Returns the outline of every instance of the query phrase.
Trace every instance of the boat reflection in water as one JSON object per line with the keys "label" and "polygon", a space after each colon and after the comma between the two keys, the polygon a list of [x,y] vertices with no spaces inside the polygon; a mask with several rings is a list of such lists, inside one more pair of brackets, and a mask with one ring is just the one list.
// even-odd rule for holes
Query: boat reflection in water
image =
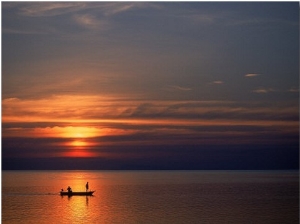
{"label": "boat reflection in water", "polygon": [[93,196],[93,194],[95,191],[79,192],[67,191],[63,191],[63,189],[60,193],[61,196],[70,196],[68,197],[73,196]]}

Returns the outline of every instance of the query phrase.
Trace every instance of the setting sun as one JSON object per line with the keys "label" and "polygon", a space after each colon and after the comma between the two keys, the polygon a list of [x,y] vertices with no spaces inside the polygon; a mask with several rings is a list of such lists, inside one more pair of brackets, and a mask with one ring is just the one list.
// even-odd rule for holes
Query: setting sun
{"label": "setting sun", "polygon": [[88,146],[88,143],[84,141],[78,140],[74,140],[76,141],[71,142],[70,145],[76,147],[81,147]]}
{"label": "setting sun", "polygon": [[57,130],[58,134],[62,137],[69,138],[87,138],[99,136],[100,132],[101,131],[97,128],[93,127],[79,127],[67,126],[69,127],[59,128],[57,126]]}
{"label": "setting sun", "polygon": [[92,152],[79,147],[74,147],[76,148],[72,149],[69,151],[62,154],[65,157],[82,157],[80,158],[85,157],[95,157],[100,155],[97,153]]}
{"label": "setting sun", "polygon": [[63,153],[64,156],[69,157],[91,157],[98,156],[98,154],[93,152],[92,151],[91,146],[94,146],[95,144],[95,143],[91,141],[87,138],[88,139],[74,139],[70,141],[65,143],[64,146],[66,147],[67,151],[68,152]]}

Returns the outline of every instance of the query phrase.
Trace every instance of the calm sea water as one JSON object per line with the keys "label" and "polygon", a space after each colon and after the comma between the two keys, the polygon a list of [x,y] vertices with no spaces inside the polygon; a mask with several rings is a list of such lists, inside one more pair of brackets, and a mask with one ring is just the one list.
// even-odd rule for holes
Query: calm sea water
{"label": "calm sea water", "polygon": [[[135,223],[251,223],[260,224],[275,223],[286,224],[299,223],[299,173],[295,171],[166,171],[16,171],[2,171],[2,223]],[[68,197],[59,195],[60,189],[70,185],[74,191],[85,191],[85,184],[88,180],[91,190],[96,190],[95,196],[78,196]]]}

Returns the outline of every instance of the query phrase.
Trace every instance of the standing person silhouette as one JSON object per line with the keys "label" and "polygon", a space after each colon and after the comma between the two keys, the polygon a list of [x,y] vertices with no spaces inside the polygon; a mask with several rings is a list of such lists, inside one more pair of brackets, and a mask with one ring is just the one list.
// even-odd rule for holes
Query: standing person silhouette
{"label": "standing person silhouette", "polygon": [[88,181],[86,184],[86,193],[88,191],[89,187]]}

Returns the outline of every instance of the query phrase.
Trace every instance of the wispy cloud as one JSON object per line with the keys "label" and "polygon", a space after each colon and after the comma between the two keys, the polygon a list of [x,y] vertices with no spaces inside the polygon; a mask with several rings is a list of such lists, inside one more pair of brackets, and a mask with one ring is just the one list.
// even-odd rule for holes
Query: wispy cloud
{"label": "wispy cloud", "polygon": [[128,11],[138,6],[138,4],[134,3],[125,3],[121,4],[112,4],[108,6],[110,7],[106,7],[105,11],[105,15],[109,16],[121,13],[127,11]]}
{"label": "wispy cloud", "polygon": [[214,81],[208,84],[220,85],[225,83],[224,82],[220,80],[215,80],[217,81]]}
{"label": "wispy cloud", "polygon": [[175,85],[169,85],[168,87],[167,85],[167,90],[170,91],[178,90],[179,91],[191,91],[192,89],[193,88],[186,87]]}
{"label": "wispy cloud", "polygon": [[[61,153],[60,147],[67,148],[74,144],[74,140],[82,139],[83,143],[102,152],[100,147],[107,146],[128,145],[131,149],[133,145],[146,145],[209,144],[234,144],[246,142],[261,141],[269,142],[274,139],[279,142],[287,136],[298,136],[299,123],[298,106],[288,104],[284,106],[247,103],[243,104],[229,101],[149,101],[129,99],[118,99],[95,96],[78,96],[67,95],[63,96],[53,96],[49,98],[28,100],[12,98],[2,100],[2,129],[3,143],[5,150],[4,155],[8,156],[19,151],[25,151],[25,147],[35,149],[40,153],[39,149],[49,147],[49,152],[54,153],[53,148]],[[25,145],[19,142],[26,142]]]}
{"label": "wispy cloud", "polygon": [[77,11],[85,7],[86,5],[85,3],[75,2],[63,2],[65,3],[59,2],[52,3],[50,2],[34,2],[36,3],[27,4],[20,8],[21,14],[25,16],[39,17],[42,16],[54,16],[71,12]]}
{"label": "wispy cloud", "polygon": [[94,16],[89,14],[86,14],[82,15],[76,15],[73,17],[76,23],[79,25],[89,29],[98,29],[104,26],[105,26],[106,23],[103,21],[101,21]]}
{"label": "wispy cloud", "polygon": [[[269,120],[272,113],[272,119],[282,120],[284,114],[285,120],[290,120],[294,113],[297,112],[298,107],[286,106],[281,109],[264,106],[260,106],[249,104],[249,106],[237,103],[217,101],[151,101],[139,100],[128,98],[105,97],[86,95],[82,96],[70,95],[59,95],[41,99],[23,99],[11,98],[3,99],[2,104],[2,116],[3,122],[24,121],[24,120],[34,122],[40,121],[55,122],[65,122],[75,120],[82,121],[80,120],[90,121],[108,119],[152,119],[151,123],[156,119],[181,119],[188,120],[203,119],[206,121],[219,119],[224,120],[228,119],[231,120]],[[261,90],[257,93],[264,93],[268,90]],[[276,114],[280,114],[278,117]]]}
{"label": "wispy cloud", "polygon": [[196,14],[188,15],[188,16],[191,20],[197,24],[206,25],[210,25],[214,23],[223,16],[219,15],[221,14],[212,13],[208,14],[209,13],[204,14],[205,13],[201,14]]}
{"label": "wispy cloud", "polygon": [[260,94],[265,94],[271,92],[275,92],[275,90],[271,88],[259,88],[252,91],[252,92]]}
{"label": "wispy cloud", "polygon": [[17,16],[15,20],[23,20],[24,16],[32,20],[36,19],[33,17],[50,17],[63,16],[58,23],[58,18],[49,19],[47,22],[47,26],[36,26],[35,23],[29,27],[24,26],[22,27],[11,27],[7,24],[4,24],[3,28],[4,33],[17,34],[44,34],[57,33],[57,32],[65,34],[72,30],[74,23],[90,30],[98,30],[108,25],[112,20],[113,16],[136,9],[151,8],[158,9],[162,7],[158,4],[138,2],[127,3],[113,2],[61,2],[30,2],[26,3],[6,3],[3,5],[7,8],[13,8],[16,12]]}
{"label": "wispy cloud", "polygon": [[144,8],[148,8],[161,9],[162,6],[158,5],[159,4],[144,2],[125,2],[119,3],[119,2],[117,3],[110,3],[105,6],[104,11],[104,15],[109,16],[110,16],[126,12],[137,8],[139,9]]}
{"label": "wispy cloud", "polygon": [[48,17],[66,14],[68,13],[75,12],[83,11],[89,9],[105,16],[111,16],[132,10],[133,9],[149,8],[160,9],[162,8],[162,5],[157,4],[153,3],[139,2],[35,2],[21,3],[15,2],[17,3],[7,3],[3,4],[3,7],[10,8],[16,8],[19,12],[20,15],[30,17]]}
{"label": "wispy cloud", "polygon": [[288,92],[299,92],[299,88],[298,88],[293,87],[289,89]]}
{"label": "wispy cloud", "polygon": [[253,77],[260,76],[260,74],[254,73],[249,73],[244,76],[246,77]]}
{"label": "wispy cloud", "polygon": [[272,92],[279,92],[283,93],[286,92],[297,93],[299,92],[299,88],[291,87],[290,89],[284,90],[283,89],[281,90],[270,88],[265,88],[261,87],[263,88],[259,88],[252,91],[252,92],[260,94],[264,94]]}

